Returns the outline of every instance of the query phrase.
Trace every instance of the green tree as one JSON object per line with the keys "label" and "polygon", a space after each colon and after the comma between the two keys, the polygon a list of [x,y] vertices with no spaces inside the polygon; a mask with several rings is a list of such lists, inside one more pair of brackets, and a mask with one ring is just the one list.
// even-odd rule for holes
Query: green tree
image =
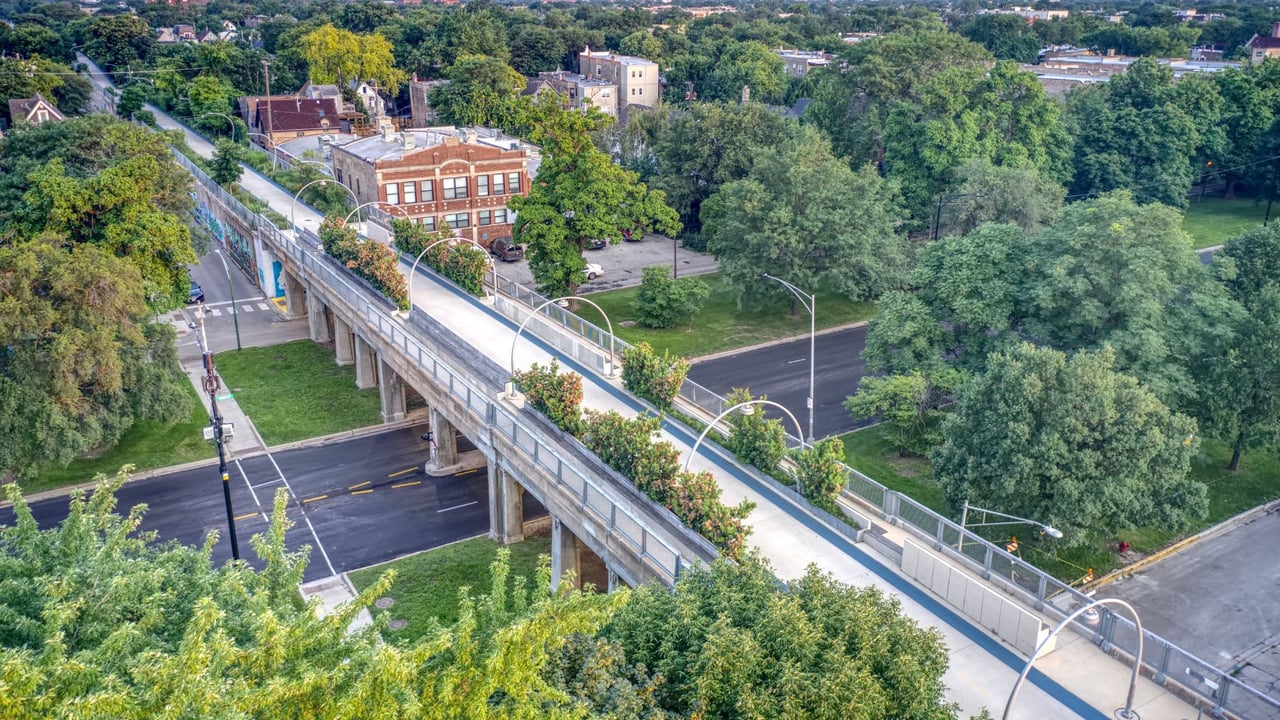
{"label": "green tree", "polygon": [[517,31],[510,40],[511,66],[522,75],[534,76],[539,72],[552,71],[558,68],[562,57],[565,53],[565,45],[560,35],[550,28],[534,24],[525,24]]}
{"label": "green tree", "polygon": [[146,102],[146,90],[139,84],[135,83],[126,86],[120,94],[115,106],[116,113],[120,118],[129,119],[141,110]]}
{"label": "green tree", "polygon": [[896,232],[896,208],[893,185],[883,182],[869,166],[855,172],[831,154],[830,144],[815,129],[807,128],[776,148],[758,149],[747,178],[725,184],[702,208],[703,229],[708,249],[721,261],[721,269],[738,294],[739,306],[754,308],[786,297],[795,309],[794,298],[777,283],[760,280],[762,271],[777,275],[811,292],[824,289],[858,300],[872,299],[902,281],[907,258],[904,239]]}
{"label": "green tree", "polygon": [[844,464],[844,446],[839,437],[831,437],[816,442],[813,446],[794,452],[793,457],[796,467],[796,474],[801,490],[805,496],[811,499],[834,502],[848,477],[848,470]]}
{"label": "green tree", "polygon": [[519,119],[518,95],[525,87],[525,78],[501,60],[487,56],[463,55],[445,72],[449,82],[435,87],[430,92],[431,105],[443,122],[461,126],[474,125],[491,125],[511,128]]}
{"label": "green tree", "polygon": [[896,430],[898,455],[910,453],[922,455],[938,440],[936,430],[940,415],[939,407],[955,390],[959,383],[959,374],[951,370],[939,370],[927,376],[918,369],[907,375],[869,376],[861,378],[857,393],[845,399],[844,405],[854,419],[859,421],[878,417]]}
{"label": "green tree", "polygon": [[691,330],[694,318],[710,295],[710,287],[697,277],[671,278],[671,266],[656,265],[643,268],[642,273],[643,279],[632,307],[641,326],[653,328],[671,328],[684,324]]}
{"label": "green tree", "polygon": [[1027,64],[1036,62],[1042,45],[1041,40],[1024,18],[1010,14],[989,13],[978,15],[960,29],[965,37],[986,47],[997,59],[1014,61]]}
{"label": "green tree", "polygon": [[[769,406],[758,405],[743,407],[744,412],[731,413],[725,418],[732,430],[724,443],[739,459],[767,473],[771,473],[777,469],[779,463],[787,453],[786,430],[780,420],[764,417]],[[748,389],[735,387],[725,398],[726,404],[730,407],[755,400]],[[761,396],[758,400],[765,400],[768,396]]]}
{"label": "green tree", "polygon": [[653,148],[658,170],[652,186],[664,191],[671,205],[679,214],[686,229],[695,232],[702,226],[699,217],[702,203],[726,183],[745,178],[751,166],[752,158],[760,148],[773,147],[782,139],[798,132],[798,125],[779,116],[760,103],[738,104],[698,103],[672,118],[669,129],[658,136]]}
{"label": "green tree", "polygon": [[624,38],[620,44],[619,51],[626,55],[645,58],[661,64],[663,60],[663,45],[652,33],[645,29],[634,32]]}
{"label": "green tree", "polygon": [[963,235],[986,223],[1013,223],[1031,234],[1051,224],[1062,207],[1066,191],[1063,186],[1032,166],[997,166],[986,157],[978,157],[957,168],[955,172],[959,184],[955,193],[941,209],[939,234],[953,233]]}
{"label": "green tree", "polygon": [[104,69],[109,71],[126,70],[131,63],[145,63],[150,60],[155,48],[155,34],[145,21],[134,15],[123,14],[119,15],[95,15],[88,23],[84,44],[85,53],[94,59]]}
{"label": "green tree", "polygon": [[781,103],[787,84],[784,61],[766,45],[758,42],[730,43],[720,54],[714,68],[706,79],[701,96],[703,100],[717,100],[737,102],[741,99],[744,86],[750,88],[750,98],[761,103]]}
{"label": "green tree", "polygon": [[405,73],[396,68],[390,43],[378,33],[358,35],[347,30],[341,30],[330,24],[326,24],[300,37],[300,52],[308,67],[311,81],[322,83],[335,83],[342,87],[352,80],[363,80],[376,82],[381,89],[394,96],[406,78]]}
{"label": "green tree", "polygon": [[63,81],[58,72],[67,70],[43,58],[23,58],[4,56],[0,58],[0,99],[6,100],[0,108],[0,117],[12,123],[12,119],[9,114],[8,99],[28,98],[39,94],[52,101],[55,90],[63,85]]}
{"label": "green tree", "polygon": [[1192,419],[1172,412],[1134,378],[1115,371],[1115,356],[1109,349],[1070,355],[1025,344],[1008,353],[996,353],[989,357],[986,371],[967,382],[943,428],[944,442],[931,453],[935,474],[948,500],[957,508],[964,501],[1039,520],[1063,531],[1066,544],[1084,543],[1090,531],[1108,533],[1138,525],[1151,525],[1177,531],[1208,511],[1206,486],[1189,477],[1190,461],[1197,451],[1196,424]]}
{"label": "green tree", "polygon": [[673,591],[650,584],[633,592],[624,612],[618,613],[605,631],[605,637],[619,644],[630,664],[664,680],[653,691],[659,707],[680,717],[696,716],[713,720],[747,717],[864,720],[944,720],[956,717],[957,709],[945,703],[942,676],[947,666],[947,651],[938,630],[921,628],[904,614],[899,601],[872,587],[855,587],[839,583],[812,566],[788,587],[781,586],[764,562],[749,557],[740,564],[716,563],[709,568],[690,569]]}
{"label": "green tree", "polygon": [[621,229],[649,230],[672,236],[678,234],[680,227],[676,213],[666,205],[664,194],[639,182],[635,173],[624,170],[591,145],[584,131],[573,140],[558,139],[567,146],[545,158],[527,196],[512,198],[508,205],[518,213],[514,234],[516,241],[526,244],[530,269],[541,290],[553,296],[573,295],[580,284],[586,281],[583,253],[587,239],[607,239],[615,244],[622,241]]}
{"label": "green tree", "polygon": [[225,138],[219,138],[215,144],[215,154],[209,162],[210,178],[220,185],[227,186],[239,180],[244,172],[241,163],[243,156],[243,151],[241,146]]}

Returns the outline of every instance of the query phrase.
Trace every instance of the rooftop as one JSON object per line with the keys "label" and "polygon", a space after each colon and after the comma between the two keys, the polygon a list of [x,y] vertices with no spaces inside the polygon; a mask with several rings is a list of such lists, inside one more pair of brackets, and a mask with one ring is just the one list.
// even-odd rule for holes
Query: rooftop
{"label": "rooftop", "polygon": [[606,59],[625,65],[634,65],[657,66],[654,62],[644,58],[615,54],[609,51],[590,51],[589,46],[581,54],[591,58]]}
{"label": "rooftop", "polygon": [[[536,146],[508,136],[495,129],[479,127],[460,129],[454,126],[437,126],[423,129],[412,129],[386,136],[378,134],[358,139],[340,146],[342,150],[371,163],[381,160],[400,160],[407,154],[427,148],[444,144],[447,138],[457,138],[460,142],[484,145],[506,151],[523,149],[531,154],[537,150]],[[412,147],[406,148],[404,140],[406,136],[413,139]],[[469,133],[474,133],[474,138],[468,138]]]}

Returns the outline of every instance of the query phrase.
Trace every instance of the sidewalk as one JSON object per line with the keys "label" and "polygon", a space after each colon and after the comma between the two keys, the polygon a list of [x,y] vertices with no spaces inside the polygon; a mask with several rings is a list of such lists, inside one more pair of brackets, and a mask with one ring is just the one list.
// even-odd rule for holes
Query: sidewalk
{"label": "sidewalk", "polygon": [[[323,618],[335,612],[339,607],[356,599],[358,593],[345,573],[304,583],[298,588],[304,603],[314,598],[319,600],[318,615]],[[363,608],[352,621],[347,631],[352,633],[373,625],[372,615],[367,608]]]}

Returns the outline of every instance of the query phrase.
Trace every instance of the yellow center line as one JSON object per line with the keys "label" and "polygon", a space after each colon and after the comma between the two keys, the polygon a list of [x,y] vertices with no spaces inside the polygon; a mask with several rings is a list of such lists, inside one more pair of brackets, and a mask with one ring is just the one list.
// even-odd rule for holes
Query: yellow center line
{"label": "yellow center line", "polygon": [[258,515],[257,511],[244,514],[234,517],[232,521],[238,521],[246,519]]}
{"label": "yellow center line", "polygon": [[417,485],[421,484],[421,481],[411,481],[392,485],[391,488],[393,489]]}
{"label": "yellow center line", "polygon": [[325,499],[329,496],[327,495],[321,495],[308,498],[302,501],[304,504]]}
{"label": "yellow center line", "polygon": [[370,485],[372,481],[364,481],[366,482],[359,483],[355,485],[349,486],[349,490],[355,490],[362,487]]}
{"label": "yellow center line", "polygon": [[392,478],[400,476],[414,472],[418,469],[414,466],[406,469],[389,474],[387,478]]}
{"label": "yellow center line", "polygon": [[461,472],[454,474],[457,476],[462,476],[467,475],[478,472],[480,470],[477,468],[473,468],[473,469]]}
{"label": "yellow center line", "polygon": [[366,489],[364,490],[357,490],[350,493],[353,495],[359,495],[371,493],[374,491],[371,489]]}

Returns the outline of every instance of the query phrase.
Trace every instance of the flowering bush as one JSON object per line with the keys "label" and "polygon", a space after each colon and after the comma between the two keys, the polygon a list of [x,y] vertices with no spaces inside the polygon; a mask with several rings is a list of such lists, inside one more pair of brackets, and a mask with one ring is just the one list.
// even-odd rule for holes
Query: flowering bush
{"label": "flowering bush", "polygon": [[816,442],[812,447],[794,453],[793,458],[797,467],[797,475],[801,492],[810,499],[825,499],[834,501],[846,479],[846,471],[843,466],[844,456],[844,448],[842,442],[837,436]]}
{"label": "flowering bush", "polygon": [[624,350],[622,379],[624,387],[639,396],[649,400],[659,407],[669,408],[676,398],[689,370],[689,363],[682,358],[672,356],[665,351],[661,356],[657,355],[648,343],[642,342]]}
{"label": "flowering bush", "polygon": [[516,372],[512,377],[512,381],[525,395],[530,405],[548,417],[555,425],[572,434],[578,434],[583,426],[580,408],[583,398],[583,378],[574,372],[559,373],[558,361],[553,358],[550,364],[544,368],[536,363],[525,371]]}
{"label": "flowering bush", "polygon": [[402,311],[409,308],[407,282],[398,269],[398,257],[394,251],[379,243],[361,240],[355,230],[345,225],[343,221],[335,216],[327,216],[321,224],[319,233],[324,251],[341,262],[354,273],[368,281],[377,289],[393,301]]}
{"label": "flowering bush", "polygon": [[[766,418],[759,405],[752,414],[730,413],[726,419],[733,429],[724,445],[741,460],[767,473],[774,470],[787,452],[784,427],[779,420]],[[748,389],[735,388],[726,398],[726,403],[729,407],[751,401],[752,397]]]}

